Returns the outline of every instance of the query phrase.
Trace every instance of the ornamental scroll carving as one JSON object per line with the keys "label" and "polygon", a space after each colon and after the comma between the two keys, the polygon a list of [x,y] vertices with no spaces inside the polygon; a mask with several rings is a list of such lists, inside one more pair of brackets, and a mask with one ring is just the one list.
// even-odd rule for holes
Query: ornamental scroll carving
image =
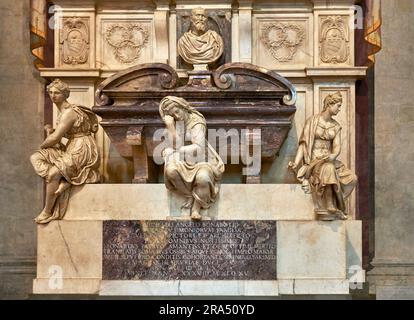
{"label": "ornamental scroll carving", "polygon": [[335,64],[347,62],[350,54],[349,35],[349,31],[347,23],[346,18],[341,16],[330,16],[321,20],[320,25],[319,44],[320,54],[320,58],[322,62],[327,63],[331,63]]}
{"label": "ornamental scroll carving", "polygon": [[62,58],[63,63],[73,65],[86,63],[88,59],[89,51],[90,46],[88,22],[80,18],[72,17],[64,19],[62,28],[60,32],[60,42]]}
{"label": "ornamental scroll carving", "polygon": [[143,48],[148,44],[149,38],[149,33],[146,27],[141,24],[111,24],[106,28],[105,37],[106,42],[113,48],[113,52],[116,60],[123,64],[128,64],[138,60],[141,54]]}
{"label": "ornamental scroll carving", "polygon": [[298,49],[302,44],[305,38],[305,31],[303,27],[297,24],[293,23],[266,23],[263,27],[261,31],[261,40],[266,47],[267,47],[273,58],[280,62],[287,62],[292,61]]}

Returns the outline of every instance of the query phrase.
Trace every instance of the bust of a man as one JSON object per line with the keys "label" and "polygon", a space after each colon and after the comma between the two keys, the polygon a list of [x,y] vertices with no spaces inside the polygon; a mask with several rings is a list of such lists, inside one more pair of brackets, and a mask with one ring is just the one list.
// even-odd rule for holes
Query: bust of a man
{"label": "bust of a man", "polygon": [[178,41],[178,53],[187,63],[195,65],[209,64],[213,63],[219,59],[223,53],[224,45],[222,37],[216,32],[212,30],[207,30],[207,16],[206,11],[202,8],[197,8],[192,10],[191,23],[190,31],[186,32]]}

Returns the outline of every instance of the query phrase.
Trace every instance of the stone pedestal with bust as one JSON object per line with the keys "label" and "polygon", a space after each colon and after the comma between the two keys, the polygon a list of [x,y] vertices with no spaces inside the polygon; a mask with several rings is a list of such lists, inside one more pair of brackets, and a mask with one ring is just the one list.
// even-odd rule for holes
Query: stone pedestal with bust
{"label": "stone pedestal with bust", "polygon": [[208,18],[205,9],[201,8],[197,8],[192,10],[190,30],[182,35],[177,44],[177,51],[184,61],[193,66],[194,70],[189,72],[189,86],[199,86],[204,87],[211,86],[211,72],[207,71],[209,70],[208,66],[218,60],[222,56],[224,49],[224,43],[222,37],[216,31],[207,29],[207,22]]}
{"label": "stone pedestal with bust", "polygon": [[190,30],[183,35],[178,41],[177,49],[180,56],[188,63],[195,66],[195,69],[202,70],[206,70],[208,65],[218,60],[224,52],[224,45],[222,37],[218,33],[213,30],[207,30],[207,20],[208,18],[205,9],[201,8],[192,9],[191,23]]}

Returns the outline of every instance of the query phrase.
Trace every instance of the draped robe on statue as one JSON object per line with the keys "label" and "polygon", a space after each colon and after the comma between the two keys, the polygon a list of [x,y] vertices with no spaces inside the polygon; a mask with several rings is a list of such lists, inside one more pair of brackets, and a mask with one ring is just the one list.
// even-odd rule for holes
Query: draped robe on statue
{"label": "draped robe on statue", "polygon": [[188,63],[193,64],[207,64],[212,63],[219,59],[222,54],[223,54],[224,46],[221,36],[212,30],[207,30],[204,34],[200,35],[193,34],[192,32],[187,32],[179,39],[178,44],[178,52],[181,57]]}
{"label": "draped robe on statue", "polygon": [[[218,154],[205,138],[206,126],[205,120],[193,113],[185,123],[184,134],[187,144],[197,144],[204,150],[199,154],[200,158],[194,159],[190,157],[181,158],[178,151],[172,151],[164,156],[165,162],[164,174],[166,187],[171,191],[181,194],[188,199],[192,198],[200,204],[201,208],[208,209],[212,203],[214,203],[219,193],[219,182],[224,171],[224,163]],[[196,176],[201,169],[205,169],[208,174],[209,193],[203,196],[199,195],[194,187],[195,185]]]}
{"label": "draped robe on statue", "polygon": [[[36,172],[40,177],[45,178],[52,167],[56,167],[64,179],[72,185],[81,185],[87,183],[96,183],[100,182],[99,164],[100,165],[98,148],[92,134],[98,130],[98,120],[96,115],[88,108],[78,105],[72,105],[70,106],[76,114],[77,118],[71,129],[64,135],[68,140],[65,148],[55,146],[36,151],[32,160],[32,164]],[[48,220],[62,219],[67,209],[71,188],[64,191],[56,200],[52,215]],[[61,114],[58,115],[57,124],[59,123]]]}
{"label": "draped robe on statue", "polygon": [[[345,200],[351,193],[355,185],[357,178],[343,163],[338,160],[332,162],[328,158],[332,151],[332,147],[335,137],[341,130],[341,126],[335,121],[333,126],[327,128],[320,125],[320,115],[316,115],[307,120],[304,127],[299,143],[303,149],[303,165],[298,171],[297,177],[299,181],[309,180],[312,193],[318,204],[317,211],[332,211],[333,209],[345,213]],[[333,199],[326,199],[327,195],[327,188],[331,188],[329,195]],[[328,202],[329,207],[325,207]]]}

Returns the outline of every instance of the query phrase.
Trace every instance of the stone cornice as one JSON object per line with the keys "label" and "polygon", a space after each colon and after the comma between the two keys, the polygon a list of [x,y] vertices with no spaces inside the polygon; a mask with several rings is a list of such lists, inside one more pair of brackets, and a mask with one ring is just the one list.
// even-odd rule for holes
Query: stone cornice
{"label": "stone cornice", "polygon": [[[276,72],[285,77],[290,78],[330,79],[328,80],[337,79],[355,79],[365,78],[367,67],[346,67],[326,68],[306,67],[308,68],[286,69],[275,69]],[[69,69],[47,68],[40,68],[40,75],[45,79],[60,78],[106,78],[122,70],[82,69]],[[187,77],[187,73],[183,70],[177,70],[180,77]]]}

